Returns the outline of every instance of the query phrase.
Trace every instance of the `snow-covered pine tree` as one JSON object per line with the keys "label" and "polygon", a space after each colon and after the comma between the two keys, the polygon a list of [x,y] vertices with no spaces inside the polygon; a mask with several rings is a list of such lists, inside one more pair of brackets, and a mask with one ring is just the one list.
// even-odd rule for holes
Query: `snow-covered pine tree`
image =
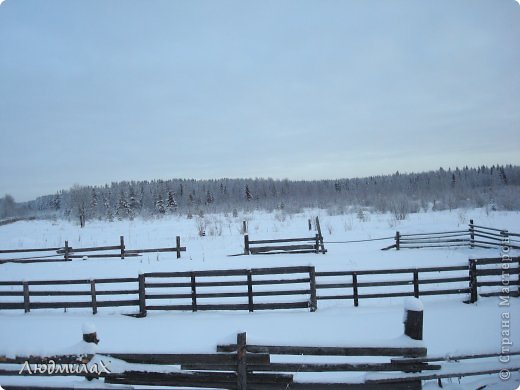
{"label": "snow-covered pine tree", "polygon": [[169,191],[168,194],[167,207],[169,212],[172,213],[176,211],[178,207],[178,205],[175,198],[175,194],[173,191]]}

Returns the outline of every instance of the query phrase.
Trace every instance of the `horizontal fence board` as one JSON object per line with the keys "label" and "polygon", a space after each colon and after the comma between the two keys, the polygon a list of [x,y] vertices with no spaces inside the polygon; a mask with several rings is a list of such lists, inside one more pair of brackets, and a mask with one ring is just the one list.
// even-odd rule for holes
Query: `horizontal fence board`
{"label": "horizontal fence board", "polygon": [[[78,248],[68,247],[67,253],[71,253],[90,252],[101,251],[108,250],[106,251],[115,250],[121,250],[121,245],[116,245],[118,246],[110,246],[92,247]],[[58,253],[63,254],[66,252],[65,248],[63,247],[57,250]]]}
{"label": "horizontal fence board", "polygon": [[480,258],[474,259],[477,263],[477,265],[485,265],[498,264],[516,262],[520,261],[520,257],[510,257],[510,260],[504,260],[504,258],[500,257],[496,258]]}
{"label": "horizontal fence board", "polygon": [[250,252],[253,253],[257,253],[273,251],[281,251],[302,250],[315,250],[315,245],[292,245],[288,246],[274,246],[254,247],[250,247]]}
{"label": "horizontal fence board", "polygon": [[466,294],[470,293],[471,290],[468,288],[463,288],[461,289],[455,289],[435,290],[421,290],[419,293],[420,296],[439,295],[443,295],[462,294]]}
{"label": "horizontal fence board", "polygon": [[53,251],[54,252],[59,250],[63,248],[61,247],[57,247],[53,248],[44,248],[28,249],[24,249],[4,250],[0,250],[0,254],[9,253],[21,253],[40,252],[49,252]]}
{"label": "horizontal fence board", "polygon": [[250,245],[253,244],[260,244],[277,243],[296,242],[307,241],[311,241],[315,242],[316,241],[316,237],[308,237],[306,238],[297,238],[281,239],[277,239],[257,240],[252,240],[248,241]]}
{"label": "horizontal fence board", "polygon": [[[440,369],[441,365],[433,365],[417,363],[409,363],[405,364],[401,363],[272,363],[264,365],[252,364],[247,361],[247,368],[249,371],[262,372],[350,372],[369,371],[373,372],[384,371],[409,371],[436,370]],[[201,370],[236,371],[236,364],[220,365],[208,365],[204,363],[182,364],[181,370]]]}
{"label": "horizontal fence board", "polygon": [[251,272],[253,276],[257,275],[282,274],[305,273],[309,272],[312,267],[293,266],[295,267],[288,267],[266,268],[251,268]]}
{"label": "horizontal fence board", "polygon": [[[414,357],[425,356],[427,351],[425,347],[324,347],[302,346],[281,346],[259,345],[246,345],[247,352],[256,353],[265,353],[273,355],[296,355],[319,356],[397,356]],[[237,348],[236,344],[217,345],[217,352],[235,352]]]}
{"label": "horizontal fence board", "polygon": [[354,299],[354,295],[318,295],[317,298],[317,300],[349,300]]}
{"label": "horizontal fence board", "polygon": [[177,252],[177,250],[182,251],[186,251],[186,247],[180,247],[179,249],[176,247],[172,247],[170,248],[166,248],[144,249],[126,250],[124,251],[125,255],[126,256],[131,254],[152,253],[174,252]]}
{"label": "horizontal fence board", "polygon": [[[236,353],[190,354],[143,354],[107,352],[100,352],[101,355],[106,355],[123,360],[129,363],[148,364],[180,365],[183,364],[235,364],[236,368],[237,360],[237,355]],[[247,361],[253,364],[263,364],[265,365],[270,363],[270,354],[247,353]]]}

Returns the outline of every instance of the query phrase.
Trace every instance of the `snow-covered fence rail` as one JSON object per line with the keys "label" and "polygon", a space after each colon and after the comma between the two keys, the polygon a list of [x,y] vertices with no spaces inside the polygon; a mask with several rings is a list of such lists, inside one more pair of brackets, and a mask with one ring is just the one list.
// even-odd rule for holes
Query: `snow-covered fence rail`
{"label": "snow-covered fence rail", "polygon": [[[417,298],[422,296],[443,295],[468,295],[468,302],[474,303],[478,298],[480,288],[480,296],[491,296],[506,295],[503,290],[504,286],[508,287],[510,296],[519,296],[518,288],[514,292],[514,286],[520,286],[520,257],[510,257],[507,262],[502,258],[474,259],[469,260],[468,265],[435,267],[346,271],[335,271],[315,272],[316,280],[317,300],[353,300],[354,306],[358,306],[361,299],[390,298],[413,296]],[[504,272],[504,263],[508,268]],[[503,281],[506,274],[507,280]],[[482,291],[483,286],[487,288]]]}
{"label": "snow-covered fence rail", "polygon": [[76,248],[71,247],[66,240],[64,247],[44,248],[18,249],[0,250],[0,255],[11,254],[17,254],[26,253],[25,257],[0,258],[0,264],[9,262],[16,263],[32,263],[51,262],[70,261],[74,259],[103,258],[119,258],[124,259],[127,257],[137,257],[144,253],[175,252],[178,259],[181,257],[181,252],[186,252],[186,247],[182,246],[180,236],[176,236],[176,243],[175,247],[159,248],[137,249],[128,250],[125,245],[124,236],[120,236],[119,245]]}
{"label": "snow-covered fence rail", "polygon": [[520,239],[516,239],[520,234],[510,232],[504,229],[499,229],[475,225],[472,219],[468,225],[468,229],[451,231],[409,234],[403,234],[397,231],[394,238],[395,242],[393,245],[381,249],[386,250],[394,248],[398,250],[403,249],[435,248],[454,247],[468,247],[472,248],[476,247],[489,249],[492,248],[508,247],[514,249],[520,249]]}

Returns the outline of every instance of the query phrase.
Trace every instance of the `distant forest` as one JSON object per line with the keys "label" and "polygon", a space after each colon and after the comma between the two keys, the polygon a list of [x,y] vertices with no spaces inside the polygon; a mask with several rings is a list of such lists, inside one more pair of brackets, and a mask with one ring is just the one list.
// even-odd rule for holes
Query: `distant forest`
{"label": "distant forest", "polygon": [[407,214],[423,211],[478,207],[487,207],[493,210],[520,210],[520,166],[496,166],[474,168],[440,169],[436,171],[378,176],[348,179],[300,181],[265,179],[232,179],[198,180],[182,179],[139,181],[124,181],[102,186],[78,186],[50,195],[42,196],[27,203],[17,203],[8,194],[0,200],[0,218],[27,216],[65,218],[79,220],[99,219],[111,221],[118,219],[132,219],[137,216],[145,217],[158,217],[170,214],[185,215],[189,218],[211,213],[225,213],[236,214],[241,211],[262,210],[279,210],[289,213],[296,213],[308,208],[325,208],[332,214],[340,214],[357,209],[392,213],[399,219],[404,219]]}

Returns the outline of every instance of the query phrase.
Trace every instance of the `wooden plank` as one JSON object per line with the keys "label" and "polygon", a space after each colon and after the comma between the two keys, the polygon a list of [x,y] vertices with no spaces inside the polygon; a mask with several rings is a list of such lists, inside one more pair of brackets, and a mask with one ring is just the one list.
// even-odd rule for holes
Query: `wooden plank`
{"label": "wooden plank", "polygon": [[[397,362],[392,363],[272,363],[264,365],[252,364],[248,364],[248,370],[258,372],[360,372],[371,372],[388,371],[392,372],[399,371],[407,371],[409,372],[427,370],[437,370],[441,369],[442,365],[432,365],[419,362],[406,364]],[[223,371],[233,371],[237,365],[209,365],[205,363],[182,364],[180,369],[187,370],[191,370],[210,371],[214,370]]]}
{"label": "wooden plank", "polygon": [[192,311],[195,312],[197,311],[197,299],[196,284],[196,280],[195,273],[192,273],[191,276],[191,293],[192,307]]}
{"label": "wooden plank", "polygon": [[247,364],[246,341],[246,333],[242,332],[237,334],[237,363],[236,367],[237,379],[237,390],[247,390]]}
{"label": "wooden plank", "polygon": [[[432,374],[412,374],[409,376],[402,375],[404,376],[397,377],[378,379],[367,379],[364,381],[368,384],[396,383],[417,380],[431,380],[447,378],[457,378],[469,376],[473,376],[486,375],[498,373],[505,369],[502,366],[501,368],[481,370],[464,371],[456,372]],[[507,371],[511,372],[516,371],[520,371],[520,367],[507,367]]]}
{"label": "wooden plank", "polygon": [[314,242],[315,238],[316,237],[307,237],[303,238],[297,238],[277,239],[257,240],[250,240],[249,242],[250,246],[252,244],[262,244],[277,243],[298,242],[305,241],[309,241]]}
{"label": "wooden plank", "polygon": [[29,287],[28,283],[24,281],[23,284],[23,289],[24,305],[24,309],[25,313],[30,312],[30,307],[31,309],[30,302],[30,298]]}
{"label": "wooden plank", "polygon": [[[119,254],[87,254],[83,255],[69,255],[68,258],[71,259],[82,259],[86,257],[87,258],[119,258],[122,256]],[[127,257],[138,257],[141,255],[137,254],[128,254]]]}
{"label": "wooden plank", "polygon": [[253,312],[254,310],[253,290],[252,275],[251,270],[247,270],[247,284],[248,290],[247,294],[248,298],[248,308],[249,312]]}
{"label": "wooden plank", "polygon": [[[172,354],[156,353],[150,354],[134,353],[100,352],[101,355],[106,355],[123,360],[129,363],[148,364],[171,365],[198,364],[213,364],[232,365],[236,367],[237,361],[237,354],[232,351],[233,353],[194,354]],[[270,363],[270,355],[263,353],[247,353],[247,359],[251,364],[266,365]]]}
{"label": "wooden plank", "polygon": [[[165,373],[134,371],[126,371],[126,372],[114,374],[107,374],[105,377],[105,383],[118,384],[146,385],[167,386],[198,387],[235,389],[237,385],[237,377],[236,373],[217,372],[177,372]],[[280,374],[269,374],[265,373],[259,374],[251,373],[247,373],[247,383],[253,385],[276,384],[286,386],[292,384],[292,375]]]}
{"label": "wooden plank", "polygon": [[508,356],[520,355],[520,351],[509,351],[511,352],[498,353],[494,352],[490,353],[478,354],[454,355],[432,356],[413,358],[395,358],[391,359],[391,362],[407,364],[410,363],[431,362],[446,361],[453,361],[455,362],[461,360],[476,359],[493,357]]}
{"label": "wooden plank", "polygon": [[329,276],[351,276],[354,271],[359,275],[364,275],[379,274],[384,275],[388,274],[411,273],[416,270],[420,273],[429,272],[436,272],[459,271],[463,270],[467,271],[468,268],[465,264],[460,266],[453,266],[433,267],[411,268],[388,269],[366,270],[344,271],[328,271],[316,272],[316,277]]}
{"label": "wooden plank", "polygon": [[143,249],[125,250],[125,255],[133,254],[152,253],[174,252],[181,251],[186,251],[186,247],[178,247],[180,248],[174,247],[170,247],[172,248],[159,248]]}
{"label": "wooden plank", "polygon": [[[424,356],[427,351],[425,347],[323,347],[301,346],[281,346],[259,345],[247,345],[247,351],[253,353],[263,353],[281,355],[297,355],[320,356],[396,356],[415,357]],[[232,352],[236,351],[237,345],[235,344],[217,345],[217,352]]]}
{"label": "wooden plank", "polygon": [[314,251],[316,246],[312,245],[288,245],[286,246],[274,246],[254,247],[250,247],[250,253],[253,254],[272,251],[281,251],[302,250],[309,250]]}
{"label": "wooden plank", "polygon": [[176,236],[176,257],[177,259],[181,258],[181,253],[182,251],[186,251],[186,247],[181,247],[181,241],[180,236]]}
{"label": "wooden plank", "polygon": [[[67,247],[68,249],[68,253],[92,252],[98,251],[113,250],[119,250],[121,249],[120,245],[116,246],[111,246],[93,247],[77,248]],[[65,249],[63,248],[57,248],[56,252],[59,254],[63,254],[65,253]]]}
{"label": "wooden plank", "polygon": [[91,282],[91,302],[93,314],[97,314],[97,308],[96,289],[95,282],[93,279]]}
{"label": "wooden plank", "polygon": [[281,274],[305,273],[309,271],[309,266],[294,266],[292,267],[286,267],[264,268],[252,268],[251,271],[253,275],[258,275]]}
{"label": "wooden plank", "polygon": [[352,275],[352,282],[353,294],[354,306],[357,307],[359,306],[359,298],[358,287],[357,274],[355,271]]}
{"label": "wooden plank", "polygon": [[23,249],[4,250],[0,250],[0,254],[15,253],[20,253],[39,252],[54,252],[63,248],[59,247],[55,247],[57,248],[43,248]]}
{"label": "wooden plank", "polygon": [[139,293],[139,316],[144,318],[147,314],[146,297],[147,299],[146,288],[146,283],[145,274],[139,274],[139,283],[138,281],[139,287],[138,289]]}
{"label": "wooden plank", "polygon": [[315,270],[314,266],[309,268],[310,290],[310,311],[314,313],[317,309],[317,292],[316,283]]}
{"label": "wooden plank", "polygon": [[[474,259],[477,263],[477,265],[483,265],[498,264],[502,264],[504,261],[502,257],[497,257],[493,258],[478,258]],[[520,260],[520,257],[511,257],[511,262],[518,261],[519,258]]]}

